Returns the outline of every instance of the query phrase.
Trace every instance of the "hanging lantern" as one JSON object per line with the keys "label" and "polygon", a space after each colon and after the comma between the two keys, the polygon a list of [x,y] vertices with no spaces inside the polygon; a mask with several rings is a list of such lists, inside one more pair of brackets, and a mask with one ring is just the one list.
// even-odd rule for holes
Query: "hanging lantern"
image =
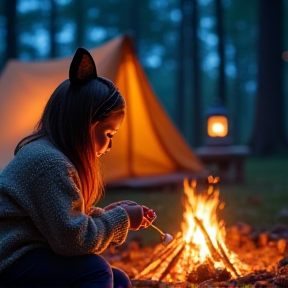
{"label": "hanging lantern", "polygon": [[205,116],[207,121],[206,124],[206,129],[207,133],[206,138],[206,145],[231,145],[232,143],[232,139],[230,135],[230,126],[228,116],[228,112],[226,108],[222,106],[219,102],[215,102],[215,104],[213,105],[205,111]]}

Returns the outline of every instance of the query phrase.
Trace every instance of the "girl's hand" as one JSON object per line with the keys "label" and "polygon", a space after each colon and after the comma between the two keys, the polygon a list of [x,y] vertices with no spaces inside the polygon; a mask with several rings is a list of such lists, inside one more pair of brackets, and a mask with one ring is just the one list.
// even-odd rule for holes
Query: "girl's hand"
{"label": "girl's hand", "polygon": [[112,203],[105,207],[104,210],[107,211],[112,209],[116,207],[116,206],[120,206],[124,204],[131,205],[139,205],[136,202],[128,200],[122,200],[124,201],[120,201],[113,203]]}
{"label": "girl's hand", "polygon": [[133,201],[128,200],[125,200],[117,202],[111,204],[104,208],[105,212],[116,207],[117,206],[121,206],[126,212],[129,218],[130,226],[130,230],[134,230],[134,231],[145,228],[149,227],[156,218],[157,216],[155,212],[147,207],[143,205],[140,205]]}
{"label": "girl's hand", "polygon": [[151,209],[150,209],[147,207],[143,205],[142,206],[142,207],[144,214],[143,220],[141,224],[141,227],[139,228],[145,228],[149,227],[156,218],[157,216],[155,212]]}
{"label": "girl's hand", "polygon": [[121,206],[126,212],[129,218],[130,226],[129,230],[134,230],[134,231],[138,230],[141,226],[143,221],[144,213],[142,206],[133,201],[127,200],[123,200],[125,201],[118,201],[120,202],[113,203],[104,208],[105,211],[111,210],[117,206]]}
{"label": "girl's hand", "polygon": [[129,203],[130,204],[125,203],[123,204],[120,205],[120,206],[125,209],[129,217],[130,227],[129,229],[134,231],[138,230],[141,226],[144,218],[144,212],[142,206],[137,204],[133,204]]}

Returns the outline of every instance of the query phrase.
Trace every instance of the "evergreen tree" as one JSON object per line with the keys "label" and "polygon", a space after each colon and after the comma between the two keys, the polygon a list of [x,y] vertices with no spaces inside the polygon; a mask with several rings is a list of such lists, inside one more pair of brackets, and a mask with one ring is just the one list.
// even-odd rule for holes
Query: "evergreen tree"
{"label": "evergreen tree", "polygon": [[282,147],[287,146],[287,140],[285,134],[284,100],[283,81],[283,62],[282,58],[283,48],[283,1],[261,0],[259,3],[259,34],[258,51],[259,55],[258,64],[258,89],[256,103],[256,108],[254,122],[254,127],[250,143],[254,153],[261,155],[265,155],[275,153]]}
{"label": "evergreen tree", "polygon": [[7,59],[13,58],[17,58],[17,38],[16,23],[17,15],[16,10],[17,0],[6,0],[6,7],[5,11],[7,22],[7,40],[6,47],[7,47],[6,51]]}

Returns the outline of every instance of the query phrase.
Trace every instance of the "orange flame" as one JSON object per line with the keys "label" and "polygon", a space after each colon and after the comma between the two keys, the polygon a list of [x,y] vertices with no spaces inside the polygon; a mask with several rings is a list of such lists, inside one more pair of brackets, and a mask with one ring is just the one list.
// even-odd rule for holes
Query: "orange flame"
{"label": "orange flame", "polygon": [[182,232],[179,232],[171,243],[166,247],[155,251],[154,260],[136,277],[145,279],[160,280],[169,283],[177,281],[185,283],[188,275],[203,264],[207,264],[212,268],[224,268],[229,271],[232,277],[241,276],[249,270],[248,266],[239,260],[238,256],[227,248],[225,244],[225,228],[224,221],[218,221],[217,216],[217,209],[224,209],[224,204],[219,199],[219,190],[214,187],[220,181],[218,177],[208,176],[208,188],[200,193],[197,193],[196,181],[189,182],[186,178],[184,181],[183,214],[183,220],[181,224]]}
{"label": "orange flame", "polygon": [[189,185],[188,180],[184,180],[184,192],[185,196],[183,205],[184,209],[183,217],[185,220],[182,224],[182,229],[184,240],[188,243],[192,243],[200,245],[200,254],[205,258],[209,252],[206,245],[201,245],[205,242],[205,238],[200,228],[195,221],[195,217],[202,220],[202,222],[208,233],[214,245],[216,245],[216,239],[225,237],[225,231],[219,227],[216,211],[219,205],[219,190],[214,190],[213,186],[210,184],[207,193],[202,193],[197,196],[196,187],[196,181],[192,181],[191,185]]}
{"label": "orange flame", "polygon": [[[226,267],[233,276],[240,275],[240,271],[246,270],[243,263],[237,259],[237,255],[229,251],[225,245],[225,228],[224,221],[219,221],[217,218],[217,209],[223,209],[225,205],[219,198],[220,190],[213,188],[219,181],[218,177],[209,176],[208,179],[209,185],[207,190],[197,194],[197,188],[195,179],[190,183],[186,178],[184,181],[184,194],[183,205],[184,209],[183,216],[183,221],[181,225],[183,239],[186,243],[185,248],[186,259],[193,259],[193,263],[203,263],[209,259],[213,259],[213,263],[215,267]],[[235,269],[230,269],[225,264],[223,265],[221,258],[216,261],[211,252],[214,248],[217,254],[222,255],[224,252]],[[201,223],[202,229],[198,224]],[[207,235],[203,233],[207,231]]]}

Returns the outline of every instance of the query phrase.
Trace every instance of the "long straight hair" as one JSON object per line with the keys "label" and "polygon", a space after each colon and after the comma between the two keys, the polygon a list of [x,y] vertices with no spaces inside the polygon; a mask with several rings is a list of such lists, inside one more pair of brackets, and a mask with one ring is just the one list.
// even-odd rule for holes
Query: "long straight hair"
{"label": "long straight hair", "polygon": [[102,114],[100,118],[95,117],[97,110],[109,97],[116,90],[111,81],[104,81],[100,78],[93,79],[82,85],[76,86],[71,85],[69,80],[66,80],[60,84],[52,94],[45,107],[43,113],[32,134],[21,140],[18,144],[15,150],[15,154],[25,145],[41,137],[46,136],[53,142],[55,146],[65,154],[75,167],[78,173],[81,183],[80,189],[84,198],[85,212],[89,213],[92,204],[99,201],[103,193],[104,185],[101,171],[95,148],[95,137],[92,132],[92,128],[97,121],[101,121],[117,113],[124,113],[125,109],[125,101],[118,91],[119,95],[114,105]]}

